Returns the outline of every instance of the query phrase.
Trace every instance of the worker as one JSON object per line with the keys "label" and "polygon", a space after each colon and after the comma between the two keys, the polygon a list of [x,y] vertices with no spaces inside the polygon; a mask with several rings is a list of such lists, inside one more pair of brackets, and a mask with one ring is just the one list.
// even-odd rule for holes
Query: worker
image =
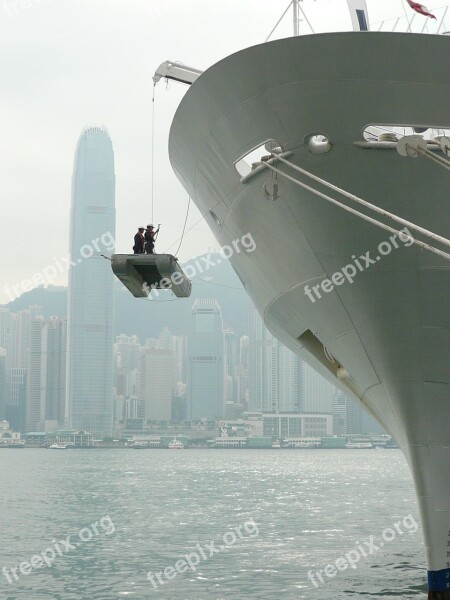
{"label": "worker", "polygon": [[159,223],[158,228],[155,232],[153,224],[151,224],[147,226],[145,233],[145,250],[147,254],[154,254],[154,249],[155,243],[160,229],[160,225]]}
{"label": "worker", "polygon": [[134,237],[134,244],[133,248],[134,254],[143,254],[144,252],[145,241],[144,232],[144,227],[139,227],[137,232]]}

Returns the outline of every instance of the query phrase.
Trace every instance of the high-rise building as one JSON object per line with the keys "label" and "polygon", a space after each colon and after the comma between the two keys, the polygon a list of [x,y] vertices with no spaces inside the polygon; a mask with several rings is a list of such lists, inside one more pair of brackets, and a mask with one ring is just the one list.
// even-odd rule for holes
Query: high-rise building
{"label": "high-rise building", "polygon": [[[65,407],[66,359],[66,321],[55,317],[45,320],[43,316],[32,319],[30,327],[30,338],[27,369],[26,416],[26,431],[51,430],[64,424]],[[20,403],[17,398],[15,405],[19,407]],[[15,368],[12,372],[21,371]]]}
{"label": "high-rise building", "polygon": [[223,324],[220,306],[215,299],[197,299],[192,307],[188,345],[187,384],[188,417],[193,420],[205,418],[210,419],[217,419],[222,417],[224,413],[224,343]]}
{"label": "high-rise building", "polygon": [[143,348],[141,351],[139,376],[139,398],[144,411],[144,418],[146,422],[150,420],[157,421],[170,421],[172,413],[172,400],[174,393],[174,377],[175,363],[173,354],[171,349],[149,348]]}
{"label": "high-rise building", "polygon": [[66,361],[67,339],[67,319],[62,320],[56,317],[51,317],[46,323],[44,330],[46,339],[46,393],[45,420],[50,421],[57,422],[59,426],[63,426],[65,418],[66,398]]}
{"label": "high-rise building", "polygon": [[243,411],[248,409],[249,395],[249,336],[243,336],[240,338],[239,353],[238,376],[239,381],[238,388],[238,394],[237,403]]}
{"label": "high-rise building", "polygon": [[0,307],[0,347],[5,350],[5,377],[8,374],[12,366],[12,357],[14,353],[14,315],[9,309]]}
{"label": "high-rise building", "polygon": [[302,362],[300,358],[285,347],[269,333],[257,311],[252,307],[250,314],[249,363],[249,402],[248,411],[255,412],[273,413],[282,412],[298,412],[302,410],[303,385]]}
{"label": "high-rise building", "polygon": [[331,413],[333,409],[333,402],[334,386],[308,364],[303,362],[302,370],[303,376],[303,412]]}
{"label": "high-rise building", "polygon": [[12,429],[22,433],[26,433],[26,398],[27,386],[26,382],[27,378],[27,369],[22,367],[11,369],[10,376],[10,390],[9,403],[6,404],[6,419],[10,424]]}
{"label": "high-rise building", "polygon": [[335,392],[333,396],[333,407],[334,429],[334,434],[360,434],[364,433],[363,423],[364,413],[364,409],[353,400],[344,394],[341,390],[335,389]]}
{"label": "high-rise building", "polygon": [[302,361],[299,356],[295,354],[278,341],[278,412],[297,413],[302,412],[303,386],[303,376]]}
{"label": "high-rise building", "polygon": [[92,127],[84,130],[79,140],[76,151],[72,184],[72,200],[70,224],[70,246],[71,266],[69,272],[67,367],[67,402],[69,427],[89,431],[100,437],[109,437],[112,433],[113,407],[113,315],[114,279],[110,264],[102,255],[114,253],[115,219],[115,181],[113,148],[110,137],[104,128]]}
{"label": "high-rise building", "polygon": [[32,320],[30,327],[30,333],[29,348],[27,370],[26,415],[26,432],[33,432],[45,427],[46,373],[47,368],[46,361],[46,350],[45,319],[41,316]]}
{"label": "high-rise building", "polygon": [[0,347],[0,421],[4,421],[6,413],[7,393],[7,383],[6,360],[6,350]]}

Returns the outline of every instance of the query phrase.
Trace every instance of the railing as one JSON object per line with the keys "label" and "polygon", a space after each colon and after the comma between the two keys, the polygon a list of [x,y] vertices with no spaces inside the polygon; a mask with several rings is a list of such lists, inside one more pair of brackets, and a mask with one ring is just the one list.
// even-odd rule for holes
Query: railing
{"label": "railing", "polygon": [[433,34],[437,34],[450,35],[450,5],[430,10],[436,17],[436,19],[427,18],[415,12],[407,16],[403,16],[396,18],[385,20],[381,22],[371,24],[371,31],[382,31]]}

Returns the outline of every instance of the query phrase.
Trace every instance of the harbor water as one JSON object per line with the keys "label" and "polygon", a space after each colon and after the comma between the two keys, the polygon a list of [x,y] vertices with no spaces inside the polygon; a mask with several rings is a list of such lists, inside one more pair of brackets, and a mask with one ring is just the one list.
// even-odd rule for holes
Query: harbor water
{"label": "harbor water", "polygon": [[0,454],[1,486],[0,598],[7,600],[113,600],[117,599],[212,600],[233,599],[283,600],[426,598],[426,570],[422,536],[411,475],[401,450],[125,450],[107,449],[51,451],[43,449],[1,450]]}

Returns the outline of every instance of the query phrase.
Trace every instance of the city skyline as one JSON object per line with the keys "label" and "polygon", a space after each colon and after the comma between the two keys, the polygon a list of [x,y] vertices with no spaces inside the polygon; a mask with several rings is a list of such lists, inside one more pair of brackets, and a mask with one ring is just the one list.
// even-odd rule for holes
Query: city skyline
{"label": "city skyline", "polygon": [[[211,389],[211,362],[203,364],[205,356],[200,356],[200,370],[196,373],[199,395],[197,399],[188,384],[189,359],[200,355],[195,354],[198,343],[188,335],[174,335],[163,323],[158,338],[141,338],[137,335],[119,334],[113,342],[114,382],[111,398],[115,433],[119,435],[119,423],[124,427],[131,421],[143,428],[152,423],[179,423],[202,420],[233,420],[245,418],[245,414],[288,415],[298,415],[304,420],[308,414],[333,415],[334,434],[351,434],[381,431],[359,405],[338,390],[288,349],[272,338],[252,308],[249,312],[248,335],[237,336],[224,322],[216,333],[215,348],[222,346],[223,382],[219,389],[222,411],[218,412],[217,397],[205,395],[202,391]],[[35,306],[19,315],[22,321],[28,311],[30,331],[27,368],[14,367],[6,378],[6,386],[10,391],[10,402],[3,412],[20,431],[31,430],[23,425],[26,408],[39,411],[35,421],[42,430],[50,431],[68,424],[58,418],[64,404],[57,392],[57,383],[63,381],[65,376],[64,361],[55,350],[59,347],[62,351],[66,325],[66,319],[44,319],[40,314],[40,307]],[[206,299],[192,304],[192,329],[195,334],[198,307],[209,312],[201,316],[211,317],[221,309],[216,300]],[[266,369],[264,384],[271,392],[274,403],[255,406],[254,400],[262,391],[255,381],[255,373],[261,373]],[[2,309],[0,323],[17,322],[19,316]],[[206,405],[206,412],[192,416],[192,400],[195,406]],[[0,352],[0,391],[1,387],[1,365],[6,363],[6,352]],[[261,339],[266,352],[255,353],[254,348],[261,345]],[[217,411],[213,417],[207,404]],[[5,338],[4,327],[0,327],[0,334]],[[201,323],[200,330],[205,330],[205,323]],[[31,392],[40,389],[37,395]]]}

